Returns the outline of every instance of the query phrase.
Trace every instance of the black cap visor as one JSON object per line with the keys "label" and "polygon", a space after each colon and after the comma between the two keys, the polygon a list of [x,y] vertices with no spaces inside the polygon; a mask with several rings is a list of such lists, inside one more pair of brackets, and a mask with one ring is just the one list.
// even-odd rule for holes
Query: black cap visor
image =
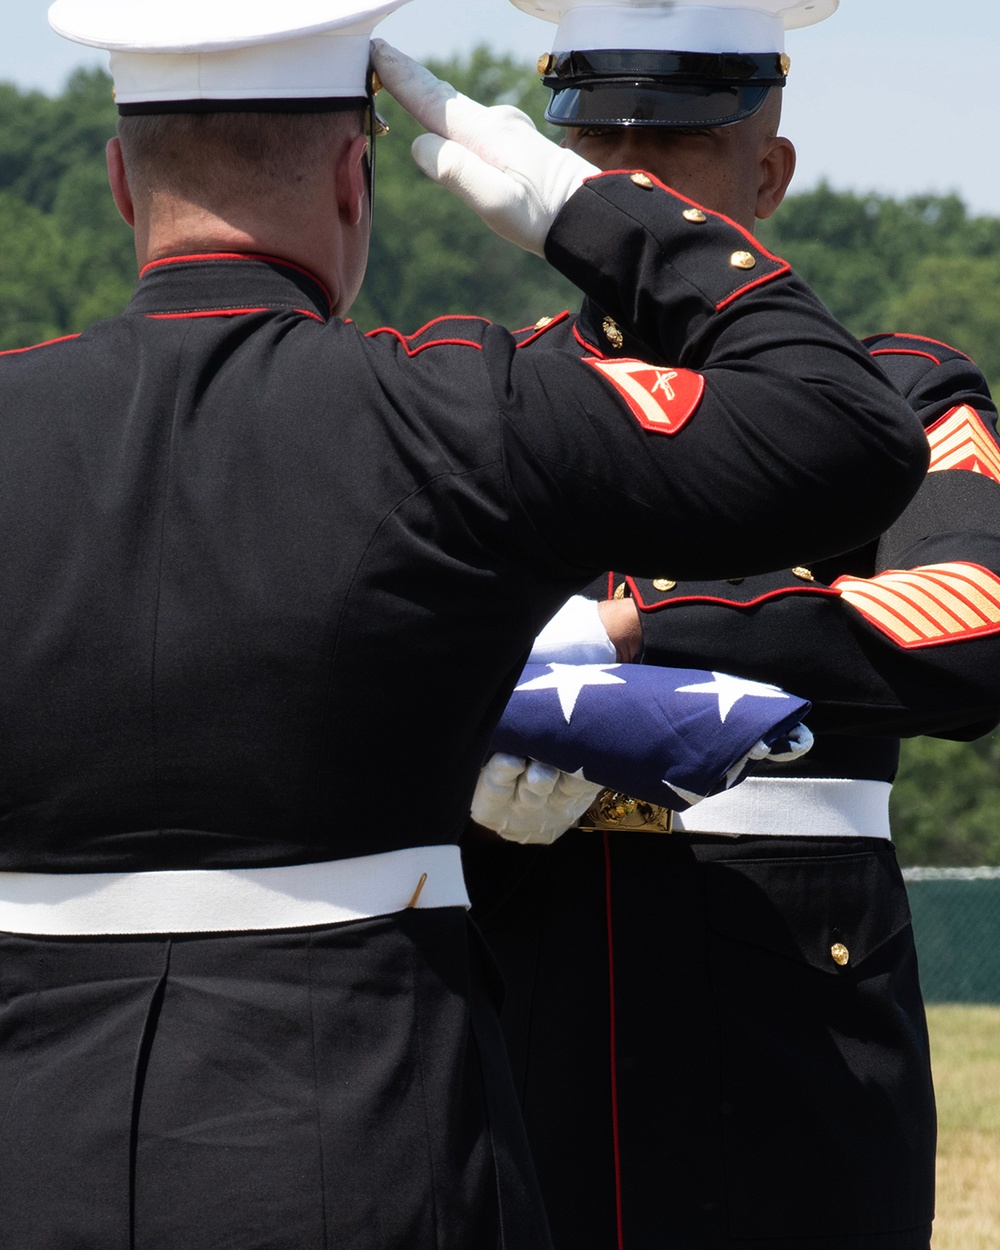
{"label": "black cap visor", "polygon": [[616,80],[556,89],[545,113],[546,120],[560,126],[629,125],[699,128],[731,125],[750,117],[760,109],[769,91],[769,86],[737,87],[697,87],[691,84],[679,85]]}
{"label": "black cap visor", "polygon": [[545,118],[556,125],[642,125],[698,128],[730,125],[746,119],[759,110],[772,86],[784,86],[788,61],[778,53],[725,54],[617,49],[553,53],[542,68],[544,85],[554,91]]}

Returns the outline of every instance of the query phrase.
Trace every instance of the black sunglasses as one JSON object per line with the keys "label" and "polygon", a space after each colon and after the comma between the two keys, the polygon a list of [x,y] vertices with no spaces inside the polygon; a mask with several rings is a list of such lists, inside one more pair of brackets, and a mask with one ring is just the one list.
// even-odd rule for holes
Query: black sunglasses
{"label": "black sunglasses", "polygon": [[375,109],[375,97],[381,89],[382,85],[375,70],[371,69],[369,74],[365,126],[368,143],[366,155],[366,172],[369,197],[370,223],[372,219],[374,208],[376,139],[389,133],[390,127]]}

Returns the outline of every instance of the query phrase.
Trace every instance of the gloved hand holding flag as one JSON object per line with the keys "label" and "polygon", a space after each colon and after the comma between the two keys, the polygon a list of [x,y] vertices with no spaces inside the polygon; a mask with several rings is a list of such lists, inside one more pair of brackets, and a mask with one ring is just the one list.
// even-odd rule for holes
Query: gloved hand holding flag
{"label": "gloved hand holding flag", "polygon": [[[801,722],[811,704],[775,687],[716,672],[614,663],[582,664],[527,664],[492,740],[492,751],[538,761],[550,767],[518,782],[508,761],[485,769],[473,806],[473,818],[518,841],[554,841],[560,816],[567,827],[586,809],[596,787],[605,787],[678,812],[739,782],[762,760],[786,762],[803,754],[812,745],[812,735]],[[559,779],[557,772],[570,774],[577,787]],[[506,812],[502,800],[502,786],[509,786]],[[544,813],[546,800],[561,810]],[[539,825],[537,838],[530,833],[532,819]]]}

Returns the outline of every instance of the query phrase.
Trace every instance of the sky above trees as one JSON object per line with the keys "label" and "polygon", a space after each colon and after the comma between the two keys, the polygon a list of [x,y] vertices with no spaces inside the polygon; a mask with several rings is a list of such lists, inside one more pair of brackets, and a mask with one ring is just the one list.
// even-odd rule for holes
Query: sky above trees
{"label": "sky above trees", "polygon": [[[836,16],[814,27],[788,33],[787,47],[794,63],[786,96],[784,130],[800,149],[795,190],[807,190],[824,179],[837,189],[900,195],[958,193],[971,211],[1000,214],[1000,163],[995,136],[1000,128],[1000,98],[993,86],[1000,57],[1000,7],[995,0],[952,0],[946,7],[937,0],[842,0]],[[530,68],[551,43],[555,27],[519,12],[508,0],[414,0],[383,23],[378,32],[419,58],[445,59],[483,43]],[[106,65],[105,55],[67,43],[49,32],[45,17],[50,0],[18,0],[4,12],[4,38],[0,47],[0,79],[56,93],[76,64]]]}

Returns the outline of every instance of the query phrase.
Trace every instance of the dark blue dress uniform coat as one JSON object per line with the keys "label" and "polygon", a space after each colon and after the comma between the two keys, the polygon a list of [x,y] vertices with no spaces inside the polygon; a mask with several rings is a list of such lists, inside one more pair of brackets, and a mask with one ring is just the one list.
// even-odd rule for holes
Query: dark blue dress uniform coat
{"label": "dark blue dress uniform coat", "polygon": [[[906,895],[891,843],[882,838],[571,833],[549,848],[470,842],[465,852],[474,909],[509,985],[503,1021],[557,1250],[587,1245],[654,1250],[927,1250],[933,1211],[935,1121],[927,1038]],[[815,747],[793,766],[770,766],[779,777],[892,781],[902,734],[971,739],[993,728],[1000,713],[1000,455],[994,406],[980,372],[968,358],[943,343],[887,334],[865,344],[920,416],[931,448],[931,469],[911,504],[878,540],[842,556],[749,577],[738,565],[754,534],[736,540],[729,579],[686,579],[665,557],[653,578],[612,574],[594,585],[596,597],[631,594],[640,608],[644,663],[709,668],[777,684],[811,700]],[[606,321],[589,300],[578,318],[562,316],[544,333],[581,353],[609,359],[642,351]],[[853,483],[844,478],[844,508],[854,507]],[[837,942],[849,951],[844,967],[830,956]],[[698,829],[698,807],[684,821]]]}
{"label": "dark blue dress uniform coat", "polygon": [[[656,390],[656,378],[609,377],[566,349],[522,351],[507,331],[475,319],[441,320],[409,338],[387,329],[368,336],[336,318],[317,280],[280,260],[243,256],[173,257],[149,265],[126,312],[76,337],[0,358],[0,870],[69,873],[268,866],[307,863],[458,840],[480,759],[533,634],[563,598],[612,565],[656,574],[665,559],[684,576],[727,576],[858,546],[887,525],[916,490],[927,460],[918,425],[879,371],[786,268],[721,218],[692,227],[673,193],[620,175],[594,178],[566,205],[549,238],[549,259],[667,358],[691,355],[686,389]],[[478,941],[459,907],[303,931],[113,939],[0,937],[0,1229],[9,1250],[313,1250],[460,1250],[548,1246]],[[840,480],[851,475],[852,507],[844,512]]]}

